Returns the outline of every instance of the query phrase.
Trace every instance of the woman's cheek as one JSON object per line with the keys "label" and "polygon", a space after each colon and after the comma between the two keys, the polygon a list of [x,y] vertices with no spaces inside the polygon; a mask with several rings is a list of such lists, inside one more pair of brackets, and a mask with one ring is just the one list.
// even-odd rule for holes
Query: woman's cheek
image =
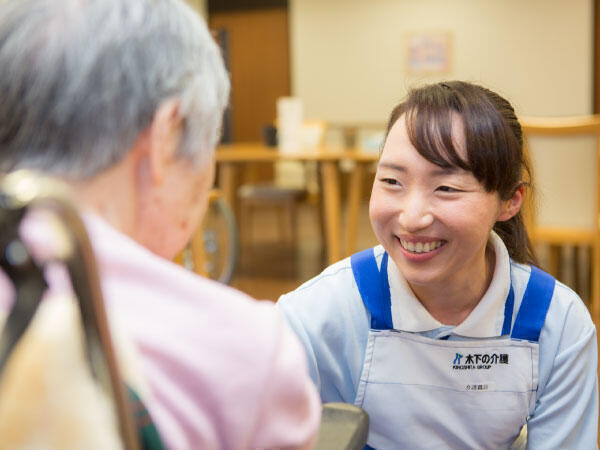
{"label": "woman's cheek", "polygon": [[369,208],[369,214],[371,222],[374,228],[378,227],[381,220],[382,213],[381,209],[382,209],[379,201],[375,191],[374,191],[370,201]]}
{"label": "woman's cheek", "polygon": [[385,238],[384,231],[389,231],[393,229],[394,213],[392,209],[384,203],[378,202],[371,202],[370,207],[370,216],[371,224],[377,238],[381,241]]}

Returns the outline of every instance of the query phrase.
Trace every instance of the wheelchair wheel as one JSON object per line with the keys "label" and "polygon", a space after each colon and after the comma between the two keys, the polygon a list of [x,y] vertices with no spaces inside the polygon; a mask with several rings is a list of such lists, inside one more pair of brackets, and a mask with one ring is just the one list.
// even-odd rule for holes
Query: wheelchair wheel
{"label": "wheelchair wheel", "polygon": [[231,281],[237,261],[239,245],[238,231],[233,211],[218,190],[211,190],[208,207],[202,224],[183,254],[183,262],[184,266],[200,274],[225,284]]}

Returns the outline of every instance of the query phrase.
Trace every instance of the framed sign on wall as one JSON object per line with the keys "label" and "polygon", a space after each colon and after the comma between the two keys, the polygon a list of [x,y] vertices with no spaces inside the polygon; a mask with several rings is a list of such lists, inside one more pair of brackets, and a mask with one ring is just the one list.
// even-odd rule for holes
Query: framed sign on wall
{"label": "framed sign on wall", "polygon": [[408,34],[407,45],[407,68],[409,73],[416,75],[422,74],[449,73],[451,69],[452,41],[452,37],[450,32],[436,31],[421,31]]}

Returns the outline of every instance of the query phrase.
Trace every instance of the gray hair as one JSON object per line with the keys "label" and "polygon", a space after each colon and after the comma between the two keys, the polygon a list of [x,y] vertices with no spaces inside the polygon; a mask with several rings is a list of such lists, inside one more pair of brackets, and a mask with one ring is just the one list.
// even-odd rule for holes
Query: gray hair
{"label": "gray hair", "polygon": [[55,175],[78,179],[92,176],[117,163],[126,155],[138,137],[150,125],[158,106],[170,99],[180,100],[179,113],[184,122],[183,140],[177,154],[201,165],[211,160],[219,137],[222,115],[229,96],[229,80],[218,48],[203,22],[194,11],[180,0],[2,0],[0,6],[0,169],[4,172],[20,168],[36,169]]}

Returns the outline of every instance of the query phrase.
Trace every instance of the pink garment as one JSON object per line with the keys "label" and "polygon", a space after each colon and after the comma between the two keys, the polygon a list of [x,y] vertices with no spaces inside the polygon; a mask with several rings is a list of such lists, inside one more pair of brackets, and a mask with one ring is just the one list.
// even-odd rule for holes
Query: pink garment
{"label": "pink garment", "polygon": [[[167,447],[173,449],[249,449],[296,448],[311,444],[317,431],[320,417],[320,401],[307,372],[306,362],[301,346],[272,303],[255,301],[238,291],[200,277],[155,255],[128,237],[118,232],[96,217],[86,217],[86,224],[97,259],[107,311],[127,327],[125,331],[138,350],[143,375],[151,390],[151,398],[146,400],[146,405]],[[4,275],[0,273],[0,308],[7,307],[13,294]]]}

